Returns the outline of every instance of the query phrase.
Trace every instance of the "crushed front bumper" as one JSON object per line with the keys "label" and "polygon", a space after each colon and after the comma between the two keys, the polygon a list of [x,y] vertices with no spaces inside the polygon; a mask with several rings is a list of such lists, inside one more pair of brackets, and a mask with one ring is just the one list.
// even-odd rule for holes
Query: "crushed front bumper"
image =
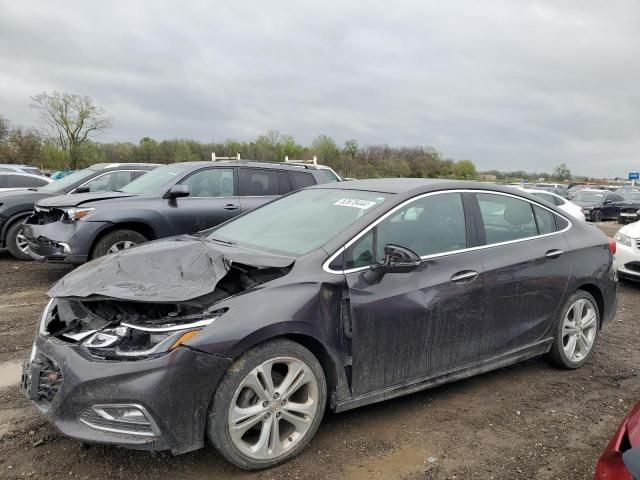
{"label": "crushed front bumper", "polygon": [[33,259],[42,261],[81,264],[87,262],[89,255],[89,251],[94,240],[100,231],[108,225],[103,222],[66,222],[60,221],[42,225],[30,223],[31,217],[28,218],[23,228],[23,234],[28,242],[29,252]]}
{"label": "crushed front bumper", "polygon": [[[209,405],[218,383],[230,363],[228,359],[182,347],[158,358],[134,361],[103,361],[90,358],[79,345],[38,337],[30,359],[24,362],[22,380],[22,390],[44,416],[64,434],[83,441],[113,444],[135,449],[152,450],[170,450],[175,454],[191,451],[204,446],[206,419]],[[115,424],[106,417],[98,415],[102,408],[132,406],[144,413],[149,425],[131,424]]]}

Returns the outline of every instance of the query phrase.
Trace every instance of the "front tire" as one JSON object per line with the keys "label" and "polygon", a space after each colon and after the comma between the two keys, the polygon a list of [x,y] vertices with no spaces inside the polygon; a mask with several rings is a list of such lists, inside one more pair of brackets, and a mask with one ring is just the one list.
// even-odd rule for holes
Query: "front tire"
{"label": "front tire", "polygon": [[599,210],[593,210],[591,214],[591,221],[595,223],[603,221],[602,220],[602,212]]}
{"label": "front tire", "polygon": [[323,417],[327,397],[325,375],[317,359],[309,350],[297,343],[284,339],[280,339],[259,345],[246,352],[231,366],[215,392],[213,402],[208,414],[207,430],[208,438],[223,457],[240,468],[250,470],[269,468],[292,458],[303,450],[315,434]]}
{"label": "front tire", "polygon": [[593,353],[599,333],[600,319],[600,313],[595,300],[592,295],[583,290],[577,290],[568,298],[560,312],[559,318],[556,325],[553,344],[547,356],[548,360],[556,366],[567,369],[575,369],[584,365]]}
{"label": "front tire", "polygon": [[101,237],[96,244],[91,256],[91,260],[105,255],[109,253],[113,253],[130,248],[134,246],[149,241],[146,237],[139,233],[132,230],[120,229],[108,233]]}
{"label": "front tire", "polygon": [[6,246],[11,255],[18,260],[29,261],[34,259],[28,254],[28,246],[26,238],[22,234],[22,230],[25,219],[20,219],[10,225],[7,231],[6,242]]}

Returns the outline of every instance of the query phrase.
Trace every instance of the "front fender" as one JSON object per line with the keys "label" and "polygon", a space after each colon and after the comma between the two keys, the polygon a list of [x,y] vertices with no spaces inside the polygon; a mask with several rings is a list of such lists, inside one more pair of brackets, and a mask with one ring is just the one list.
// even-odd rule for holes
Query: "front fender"
{"label": "front fender", "polygon": [[169,223],[161,211],[146,209],[135,208],[131,209],[115,210],[106,209],[102,211],[99,209],[85,220],[88,222],[105,222],[114,225],[130,223],[140,224],[144,225],[155,233],[156,238],[161,238],[173,235],[173,231]]}

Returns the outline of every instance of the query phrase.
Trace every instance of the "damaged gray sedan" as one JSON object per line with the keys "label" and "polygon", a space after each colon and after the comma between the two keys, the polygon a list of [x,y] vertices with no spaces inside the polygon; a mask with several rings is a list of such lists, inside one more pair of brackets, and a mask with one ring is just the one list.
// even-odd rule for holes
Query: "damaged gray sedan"
{"label": "damaged gray sedan", "polygon": [[41,316],[31,356],[23,368],[22,391],[63,434],[82,440],[150,450],[171,450],[175,455],[203,447],[208,440],[227,460],[244,469],[266,468],[291,458],[302,450],[316,433],[326,407],[342,411],[453,381],[543,354],[559,367],[580,368],[592,355],[600,330],[615,315],[617,280],[613,259],[614,243],[592,226],[573,221],[567,214],[521,191],[473,183],[415,179],[393,179],[328,184],[296,192],[195,236],[181,236],[153,242],[98,259],[73,271],[50,289],[51,300]]}

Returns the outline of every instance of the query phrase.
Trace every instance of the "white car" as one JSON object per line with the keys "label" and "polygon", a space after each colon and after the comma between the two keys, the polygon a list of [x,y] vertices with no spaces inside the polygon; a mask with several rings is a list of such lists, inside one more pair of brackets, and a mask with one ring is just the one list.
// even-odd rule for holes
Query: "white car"
{"label": "white car", "polygon": [[581,207],[566,199],[554,193],[542,189],[520,188],[524,191],[540,198],[554,205],[574,217],[582,221],[587,221]]}
{"label": "white car", "polygon": [[640,221],[623,226],[618,231],[614,237],[616,244],[616,250],[615,257],[619,276],[633,279],[640,280]]}
{"label": "white car", "polygon": [[34,175],[25,173],[11,172],[0,172],[0,192],[5,191],[18,190],[30,188],[35,188],[44,186],[52,182],[50,178],[38,175]]}

